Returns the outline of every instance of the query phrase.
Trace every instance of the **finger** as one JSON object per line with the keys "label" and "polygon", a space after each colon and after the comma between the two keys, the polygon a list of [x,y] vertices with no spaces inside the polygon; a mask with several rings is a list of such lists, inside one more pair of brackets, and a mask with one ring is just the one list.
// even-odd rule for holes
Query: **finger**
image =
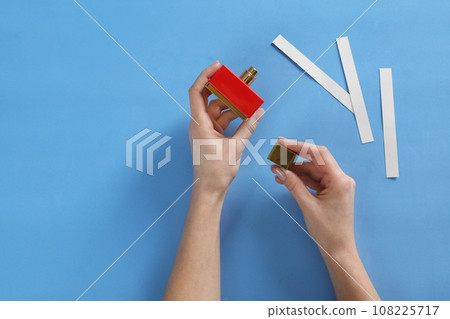
{"label": "finger", "polygon": [[307,187],[317,192],[319,192],[323,190],[324,189],[320,182],[318,182],[310,177],[311,176],[304,175],[300,175],[299,177]]}
{"label": "finger", "polygon": [[223,136],[224,134],[224,129],[218,124],[216,120],[212,120],[212,124],[215,131],[219,133],[219,134]]}
{"label": "finger", "polygon": [[[323,187],[321,187],[320,180],[317,180],[313,178],[307,174],[299,174],[295,172],[294,172],[303,182],[306,186],[318,192],[321,190],[322,190]],[[274,165],[272,165],[271,168],[272,172],[276,174],[276,168],[280,166]],[[280,178],[276,178],[276,181],[282,184]]]}
{"label": "finger", "polygon": [[227,108],[227,107],[221,100],[217,99],[215,99],[210,102],[207,108],[207,112],[210,116],[213,119],[217,120],[221,114],[221,112]]}
{"label": "finger", "polygon": [[[321,153],[318,151],[318,147],[312,144],[299,141],[285,138],[280,136],[278,139],[278,143],[299,155],[305,158],[306,158],[315,164],[319,164],[317,163],[321,160],[317,155]],[[313,152],[316,147],[317,151]]]}
{"label": "finger", "polygon": [[232,137],[236,139],[241,142],[237,145],[240,145],[238,149],[238,152],[242,152],[245,146],[245,141],[249,139],[255,130],[258,124],[260,119],[263,115],[264,113],[264,109],[260,108],[252,115],[252,116],[241,124],[236,131]]}
{"label": "finger", "polygon": [[195,117],[201,117],[204,112],[205,112],[207,99],[208,96],[206,92],[205,86],[209,79],[220,67],[220,63],[217,61],[202,71],[196,80],[190,88],[189,91],[191,110],[192,115]]}
{"label": "finger", "polygon": [[231,111],[233,110],[228,110],[224,112],[223,112],[217,120],[217,122],[222,128],[224,130],[229,126],[230,122],[237,118],[238,117],[235,112]]}
{"label": "finger", "polygon": [[329,173],[341,173],[342,171],[337,163],[334,158],[325,146],[318,146],[314,144],[307,143],[299,141],[290,140],[283,137],[279,137],[278,142],[289,149],[303,157],[307,158],[322,170]]}
{"label": "finger", "polygon": [[314,163],[310,162],[294,162],[288,169],[292,171],[298,175],[304,176],[308,176],[317,181],[318,183],[323,178],[324,174],[324,172],[317,166]]}
{"label": "finger", "polygon": [[275,165],[271,167],[272,172],[276,174],[276,181],[281,184],[284,184],[301,206],[310,204],[316,200],[309,190],[307,188],[305,184],[299,176],[292,172],[288,170],[283,169],[280,167]]}

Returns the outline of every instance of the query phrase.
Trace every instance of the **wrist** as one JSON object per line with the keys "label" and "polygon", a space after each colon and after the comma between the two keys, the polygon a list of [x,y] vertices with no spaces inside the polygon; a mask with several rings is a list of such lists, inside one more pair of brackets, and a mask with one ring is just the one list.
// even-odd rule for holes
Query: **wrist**
{"label": "wrist", "polygon": [[228,191],[230,183],[222,183],[211,181],[205,178],[195,178],[194,176],[195,183],[193,186],[193,192],[201,196],[206,196],[214,200],[224,200],[225,196]]}
{"label": "wrist", "polygon": [[333,263],[337,262],[341,265],[345,265],[354,264],[360,260],[359,254],[356,247],[356,244],[353,242],[348,245],[342,247],[338,249],[328,250],[326,252],[322,249],[319,249],[326,263]]}
{"label": "wrist", "polygon": [[220,216],[223,204],[227,190],[220,190],[215,188],[209,187],[209,185],[204,183],[200,183],[200,179],[194,184],[191,197],[191,205],[196,207],[200,207],[202,209],[195,209],[194,211],[202,212],[203,211],[209,214]]}

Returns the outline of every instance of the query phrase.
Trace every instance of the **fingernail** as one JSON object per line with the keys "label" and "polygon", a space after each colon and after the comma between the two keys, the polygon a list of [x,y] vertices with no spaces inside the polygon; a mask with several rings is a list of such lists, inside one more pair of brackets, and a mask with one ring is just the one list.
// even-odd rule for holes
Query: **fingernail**
{"label": "fingernail", "polygon": [[274,172],[278,178],[279,178],[281,182],[284,182],[286,179],[286,175],[282,170],[282,169],[277,167],[277,168],[274,169]]}
{"label": "fingernail", "polygon": [[214,65],[219,65],[220,63],[218,60],[217,61],[212,64]]}

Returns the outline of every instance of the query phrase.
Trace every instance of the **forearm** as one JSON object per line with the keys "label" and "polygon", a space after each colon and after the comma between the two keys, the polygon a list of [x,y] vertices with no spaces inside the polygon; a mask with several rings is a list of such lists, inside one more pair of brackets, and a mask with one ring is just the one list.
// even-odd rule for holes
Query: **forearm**
{"label": "forearm", "polygon": [[330,253],[330,256],[322,250],[320,250],[329,271],[330,275],[335,291],[337,300],[380,300],[380,299],[366,271],[355,246],[341,252]]}
{"label": "forearm", "polygon": [[201,184],[201,180],[194,186],[188,212],[175,261],[169,280],[164,297],[165,300],[220,300],[220,219],[223,202],[226,192],[212,192]]}

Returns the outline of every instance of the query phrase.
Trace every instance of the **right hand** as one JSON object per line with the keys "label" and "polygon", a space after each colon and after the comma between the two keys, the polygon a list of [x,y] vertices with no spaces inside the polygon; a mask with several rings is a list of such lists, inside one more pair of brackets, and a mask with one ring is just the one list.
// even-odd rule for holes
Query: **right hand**
{"label": "right hand", "polygon": [[[226,105],[219,100],[213,100],[208,105],[208,97],[212,94],[204,87],[209,79],[221,66],[218,61],[203,70],[189,90],[190,104],[192,115],[192,120],[189,127],[189,135],[191,143],[192,151],[199,154],[192,154],[200,159],[200,165],[194,165],[194,180],[198,181],[195,186],[196,189],[201,186],[208,191],[211,196],[214,192],[225,196],[229,186],[238,172],[241,158],[246,143],[251,136],[264,112],[262,108],[258,109],[247,121],[242,122],[231,137],[224,136],[224,131],[228,126],[232,120],[236,119],[237,115],[231,110],[227,109]],[[206,145],[195,150],[193,149],[194,141],[203,139],[209,140],[214,145]],[[204,154],[215,154],[220,152],[219,148],[222,152],[221,156],[219,160],[207,160]]]}
{"label": "right hand", "polygon": [[[344,173],[326,147],[285,139],[280,137],[278,143],[286,147],[295,153],[309,156],[310,162],[294,163],[286,170],[276,165],[271,166],[272,172],[276,174],[275,180],[280,184],[284,184],[294,197],[303,213],[306,225],[310,234],[319,245],[320,250],[325,259],[329,255],[336,257],[340,256],[345,258],[352,254],[357,253],[354,237],[354,224],[353,220],[354,208],[355,181]],[[316,196],[307,187],[316,191]]]}

